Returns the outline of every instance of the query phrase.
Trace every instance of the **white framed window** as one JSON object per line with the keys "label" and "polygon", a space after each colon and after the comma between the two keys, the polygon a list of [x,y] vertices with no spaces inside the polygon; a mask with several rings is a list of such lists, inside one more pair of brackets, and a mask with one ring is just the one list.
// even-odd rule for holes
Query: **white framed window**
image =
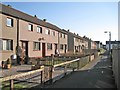
{"label": "white framed window", "polygon": [[0,40],[1,45],[0,46],[0,50],[11,50],[9,51],[13,50],[13,40]]}
{"label": "white framed window", "polygon": [[37,31],[38,33],[42,33],[42,27],[37,26]]}
{"label": "white framed window", "polygon": [[50,30],[48,29],[46,29],[45,33],[48,35],[50,35]]}
{"label": "white framed window", "polygon": [[7,41],[5,40],[3,40],[2,44],[3,42],[3,48],[1,49],[6,50],[7,50]]}
{"label": "white framed window", "polygon": [[13,27],[13,19],[11,18],[7,18],[7,26],[12,27]]}
{"label": "white framed window", "polygon": [[66,37],[65,33],[64,35],[64,39]]}
{"label": "white framed window", "polygon": [[41,42],[33,42],[33,50],[40,50],[40,45],[41,47],[40,43]]}
{"label": "white framed window", "polygon": [[80,40],[77,38],[75,38],[75,41],[78,42]]}
{"label": "white framed window", "polygon": [[33,31],[33,25],[31,24],[28,25],[28,30],[31,31]]}
{"label": "white framed window", "polygon": [[0,39],[0,52],[2,49],[2,39]]}
{"label": "white framed window", "polygon": [[47,49],[53,50],[52,49],[52,43],[47,43]]}
{"label": "white framed window", "polygon": [[55,31],[52,31],[52,36],[55,36]]}
{"label": "white framed window", "polygon": [[62,33],[60,33],[60,37],[62,38]]}

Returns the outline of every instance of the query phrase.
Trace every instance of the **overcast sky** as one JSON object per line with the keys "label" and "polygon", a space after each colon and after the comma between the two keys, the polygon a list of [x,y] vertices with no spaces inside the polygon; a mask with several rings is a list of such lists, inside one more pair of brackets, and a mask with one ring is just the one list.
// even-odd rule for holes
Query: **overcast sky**
{"label": "overcast sky", "polygon": [[104,45],[106,40],[109,40],[109,35],[106,33],[105,35],[104,31],[111,31],[112,36],[112,40],[118,40],[118,3],[116,2],[6,2],[2,2],[7,5],[8,4],[12,6],[14,8],[21,11],[26,13],[32,15],[32,16],[37,15],[38,18],[43,19],[45,18],[49,22],[56,25],[61,28],[66,30],[70,29],[70,31],[74,33],[74,32],[79,34],[80,36],[84,36],[84,35],[90,38],[95,41],[101,41]]}

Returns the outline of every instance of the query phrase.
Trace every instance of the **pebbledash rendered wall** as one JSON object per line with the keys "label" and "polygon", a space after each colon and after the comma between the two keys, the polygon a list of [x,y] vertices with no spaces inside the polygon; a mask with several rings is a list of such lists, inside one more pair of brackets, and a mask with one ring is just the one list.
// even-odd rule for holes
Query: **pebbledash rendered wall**
{"label": "pebbledash rendered wall", "polygon": [[113,74],[115,78],[115,82],[117,86],[118,90],[120,90],[119,85],[120,87],[120,72],[119,68],[120,70],[119,64],[120,66],[120,46],[116,46],[118,47],[113,47],[112,52],[112,64]]}

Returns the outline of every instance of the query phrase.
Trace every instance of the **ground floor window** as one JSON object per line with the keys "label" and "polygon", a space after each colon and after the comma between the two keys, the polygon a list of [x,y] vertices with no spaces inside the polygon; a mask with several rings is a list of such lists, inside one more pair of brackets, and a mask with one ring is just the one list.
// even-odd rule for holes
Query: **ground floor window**
{"label": "ground floor window", "polygon": [[60,49],[64,50],[63,49],[63,44],[60,44]]}
{"label": "ground floor window", "polygon": [[67,49],[67,45],[65,43],[65,49]]}
{"label": "ground floor window", "polygon": [[79,46],[75,46],[75,52],[78,52],[79,50]]}
{"label": "ground floor window", "polygon": [[2,49],[2,40],[0,38],[0,52]]}
{"label": "ground floor window", "polygon": [[51,43],[47,43],[47,49],[52,50],[52,44]]}
{"label": "ground floor window", "polygon": [[34,42],[33,45],[33,50],[40,50],[40,42]]}
{"label": "ground floor window", "polygon": [[13,40],[3,39],[1,39],[0,42],[0,50],[13,50]]}

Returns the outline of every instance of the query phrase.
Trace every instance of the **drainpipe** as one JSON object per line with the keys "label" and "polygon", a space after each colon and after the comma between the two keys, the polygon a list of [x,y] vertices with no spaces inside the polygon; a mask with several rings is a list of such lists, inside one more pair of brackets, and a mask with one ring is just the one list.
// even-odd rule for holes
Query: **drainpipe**
{"label": "drainpipe", "polygon": [[58,33],[58,51],[60,55],[60,42],[59,31]]}
{"label": "drainpipe", "polygon": [[17,43],[16,50],[17,60],[17,64],[20,64],[20,58],[18,54],[19,52],[18,48],[19,46],[19,18],[17,18]]}
{"label": "drainpipe", "polygon": [[17,18],[17,46],[19,46],[19,18]]}

